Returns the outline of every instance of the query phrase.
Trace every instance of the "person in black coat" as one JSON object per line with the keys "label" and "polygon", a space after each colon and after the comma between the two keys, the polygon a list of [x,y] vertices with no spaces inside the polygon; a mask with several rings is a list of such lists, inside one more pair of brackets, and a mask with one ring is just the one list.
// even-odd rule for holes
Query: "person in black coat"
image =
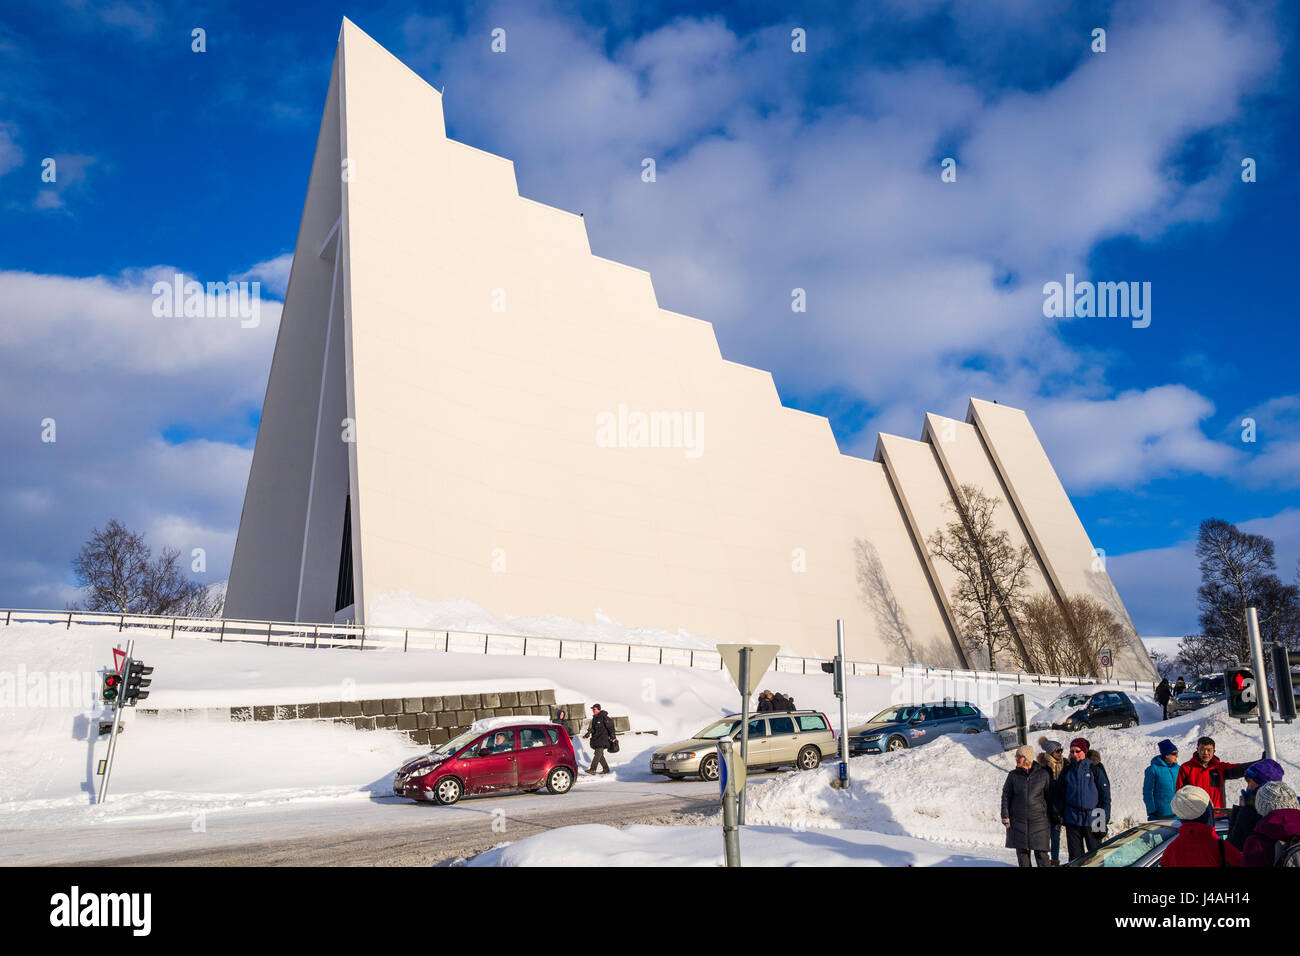
{"label": "person in black coat", "polygon": [[1035,761],[1033,747],[1025,744],[1016,751],[1016,768],[1008,773],[1001,795],[1001,818],[1006,831],[1006,847],[1016,849],[1019,867],[1031,867],[1031,852],[1038,867],[1048,867],[1049,830],[1050,824],[1049,788],[1052,782],[1051,774]]}
{"label": "person in black coat", "polygon": [[1245,841],[1262,819],[1255,806],[1255,799],[1258,788],[1266,783],[1283,779],[1284,771],[1280,764],[1270,759],[1263,759],[1252,764],[1245,772],[1246,788],[1242,791],[1239,804],[1231,808],[1229,820],[1229,832],[1226,838],[1228,842],[1239,849],[1244,849]]}
{"label": "person in black coat", "polygon": [[[616,734],[612,718],[602,709],[600,704],[592,704],[592,710],[593,714],[589,728],[584,737],[590,738],[593,751],[593,758],[590,768],[585,772],[591,774],[611,772],[603,754]],[[597,772],[598,765],[604,769]]]}
{"label": "person in black coat", "polygon": [[1162,708],[1162,719],[1168,719],[1168,703],[1172,696],[1172,692],[1167,678],[1163,678],[1155,691],[1155,698]]}
{"label": "person in black coat", "polygon": [[773,711],[772,694],[769,690],[762,690],[759,695],[756,708],[756,712],[761,713],[769,712]]}

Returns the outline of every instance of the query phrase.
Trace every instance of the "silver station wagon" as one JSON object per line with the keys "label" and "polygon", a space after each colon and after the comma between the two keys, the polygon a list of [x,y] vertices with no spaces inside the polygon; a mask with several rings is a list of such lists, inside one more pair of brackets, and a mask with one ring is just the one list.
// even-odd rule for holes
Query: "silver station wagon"
{"label": "silver station wagon", "polygon": [[[753,715],[749,721],[746,767],[750,770],[776,768],[788,766],[809,770],[818,767],[823,758],[833,756],[837,748],[832,725],[824,713],[806,710]],[[651,756],[650,768],[653,773],[676,779],[698,774],[703,780],[714,781],[720,777],[716,744],[727,737],[739,743],[741,736],[741,715],[730,715],[711,723],[691,738],[658,748]]]}

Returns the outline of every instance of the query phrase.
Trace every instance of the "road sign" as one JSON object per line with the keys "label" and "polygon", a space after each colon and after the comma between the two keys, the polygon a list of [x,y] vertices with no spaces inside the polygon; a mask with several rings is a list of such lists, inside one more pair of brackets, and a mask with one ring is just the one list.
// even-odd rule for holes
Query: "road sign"
{"label": "road sign", "polygon": [[734,748],[729,755],[725,755],[720,745],[718,749],[720,777],[719,775],[720,795],[725,796],[727,792],[729,782],[731,782],[735,793],[739,793],[744,789],[747,778],[747,767]]}
{"label": "road sign", "polygon": [[125,651],[118,648],[113,648],[114,666],[114,670],[120,673],[122,671],[122,667],[127,655]]}
{"label": "road sign", "polygon": [[[770,667],[780,649],[780,645],[762,644],[717,644],[717,650],[743,697],[747,698],[753,694],[760,678]],[[742,647],[751,648],[748,676],[748,686],[741,686],[742,679],[740,661]]]}
{"label": "road sign", "polygon": [[1103,649],[1100,653],[1100,659],[1099,663],[1102,668],[1108,668],[1112,667],[1112,651],[1109,649]]}

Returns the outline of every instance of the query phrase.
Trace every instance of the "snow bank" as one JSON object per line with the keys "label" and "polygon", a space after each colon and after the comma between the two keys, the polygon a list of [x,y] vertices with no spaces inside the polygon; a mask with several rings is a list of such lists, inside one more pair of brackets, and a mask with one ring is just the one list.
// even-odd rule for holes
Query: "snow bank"
{"label": "snow bank", "polygon": [[[468,866],[599,866],[603,867],[724,866],[723,836],[720,827],[632,825],[621,829],[595,824],[561,828],[487,851],[467,862]],[[960,852],[917,840],[858,831],[798,832],[774,827],[746,826],[740,833],[740,857],[745,866],[1007,866],[1006,854]]]}
{"label": "snow bank", "polygon": [[[828,766],[811,773],[786,773],[775,779],[751,778],[747,823],[808,828],[854,828],[973,846],[1000,847],[1004,838],[999,805],[1001,788],[1015,761],[1010,753],[1001,753],[992,735],[964,735],[944,738],[910,751],[851,759],[852,788],[847,791],[831,789],[830,782],[838,768]],[[1174,740],[1184,761],[1192,756],[1197,738],[1203,735],[1215,737],[1217,754],[1227,762],[1249,762],[1262,756],[1257,727],[1229,719],[1224,704],[1193,715],[1127,730],[1092,730],[1085,735],[1107,769],[1112,789],[1112,833],[1147,819],[1141,793],[1144,773],[1162,738]],[[1275,728],[1281,761],[1289,779],[1300,778],[1300,726]],[[1227,783],[1227,800],[1235,802],[1244,784],[1239,779]],[[1030,735],[1031,744],[1044,736],[1066,744],[1073,735],[1054,733]]]}

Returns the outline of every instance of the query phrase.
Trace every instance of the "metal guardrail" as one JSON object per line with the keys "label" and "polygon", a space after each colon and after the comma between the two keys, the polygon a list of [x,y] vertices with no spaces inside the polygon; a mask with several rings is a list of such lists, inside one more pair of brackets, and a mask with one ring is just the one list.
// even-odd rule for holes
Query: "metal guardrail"
{"label": "metal guardrail", "polygon": [[[69,610],[0,609],[6,626],[20,623],[73,624],[116,627],[119,632],[142,630],[165,632],[170,639],[181,637],[286,647],[366,649],[426,650],[456,653],[511,655],[684,666],[722,670],[722,656],[713,650],[547,637],[383,626],[209,619]],[[963,680],[991,680],[997,683],[1075,685],[1096,683],[1095,679],[1064,675],[1049,675],[849,661],[844,664],[850,676],[865,676]],[[773,666],[776,672],[798,674],[819,673],[828,659],[778,655]],[[1145,682],[1133,679],[1105,683],[1139,689]]]}

